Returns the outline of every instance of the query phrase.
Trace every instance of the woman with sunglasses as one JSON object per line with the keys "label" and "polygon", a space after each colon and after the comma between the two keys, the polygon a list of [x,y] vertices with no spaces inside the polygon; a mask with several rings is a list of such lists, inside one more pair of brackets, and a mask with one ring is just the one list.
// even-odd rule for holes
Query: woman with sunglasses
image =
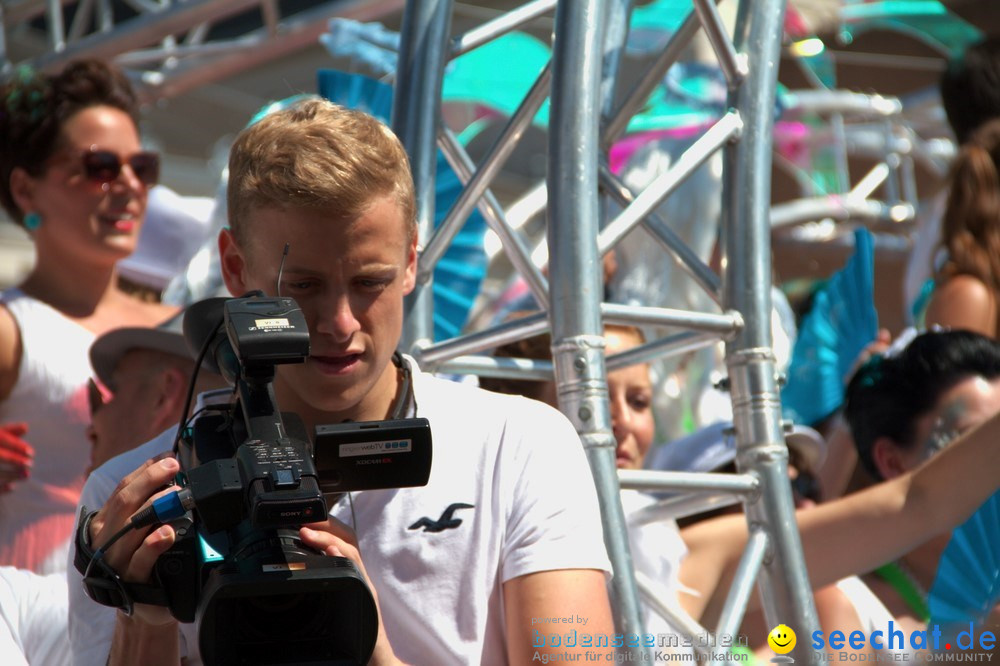
{"label": "woman with sunglasses", "polygon": [[[45,572],[65,569],[65,550],[74,522],[74,510],[88,460],[87,427],[87,381],[91,375],[87,351],[95,336],[121,326],[153,326],[173,314],[174,308],[133,298],[119,287],[116,263],[134,252],[145,214],[148,189],[158,180],[159,156],[143,150],[139,140],[137,99],[125,75],[98,60],[73,61],[57,74],[18,72],[0,90],[0,203],[11,218],[28,232],[36,249],[36,265],[17,288],[0,293],[0,423],[8,424],[3,431],[8,446],[0,446],[2,493],[0,497],[0,563]],[[11,443],[23,437],[31,447]]]}

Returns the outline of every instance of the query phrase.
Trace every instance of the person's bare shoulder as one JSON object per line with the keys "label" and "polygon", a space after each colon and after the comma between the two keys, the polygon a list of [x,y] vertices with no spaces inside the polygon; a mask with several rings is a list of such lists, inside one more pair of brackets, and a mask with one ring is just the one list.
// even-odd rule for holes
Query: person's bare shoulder
{"label": "person's bare shoulder", "polygon": [[957,275],[936,287],[929,303],[926,315],[926,326],[937,325],[953,329],[966,329],[996,338],[997,312],[996,296],[990,288],[978,278],[968,275]]}
{"label": "person's bare shoulder", "polygon": [[10,393],[17,381],[22,348],[19,328],[13,316],[5,306],[0,305],[0,400],[5,399]]}

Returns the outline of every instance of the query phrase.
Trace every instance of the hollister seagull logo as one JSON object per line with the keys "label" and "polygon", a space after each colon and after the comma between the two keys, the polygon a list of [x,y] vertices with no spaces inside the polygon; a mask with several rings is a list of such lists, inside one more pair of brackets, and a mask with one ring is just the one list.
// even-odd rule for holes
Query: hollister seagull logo
{"label": "hollister seagull logo", "polygon": [[473,505],[462,503],[451,503],[444,511],[439,519],[435,521],[424,516],[407,528],[413,531],[422,528],[426,532],[440,532],[446,529],[456,528],[462,523],[462,519],[452,517],[455,511],[461,509],[470,509],[475,507]]}

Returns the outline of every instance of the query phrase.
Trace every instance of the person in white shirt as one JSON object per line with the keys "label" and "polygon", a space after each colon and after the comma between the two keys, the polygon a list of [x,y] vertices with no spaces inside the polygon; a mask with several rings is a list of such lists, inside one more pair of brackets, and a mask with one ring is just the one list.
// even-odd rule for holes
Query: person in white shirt
{"label": "person in white shirt", "polygon": [[[538,618],[581,617],[591,635],[614,634],[605,582],[609,568],[592,477],[580,442],[567,418],[546,406],[436,379],[420,372],[412,360],[395,355],[403,320],[403,298],[415,286],[417,247],[413,185],[404,149],[390,130],[369,115],[312,98],[266,116],[240,134],[230,156],[228,199],[229,228],[219,236],[224,280],[233,295],[256,290],[295,298],[305,315],[311,338],[311,352],[304,364],[278,366],[274,386],[279,408],[299,415],[310,433],[321,424],[384,419],[398,410],[430,420],[435,449],[427,487],[355,493],[352,507],[335,506],[329,521],[300,528],[299,539],[317,552],[352,559],[371,587],[381,618],[371,663],[522,663],[588,647],[535,646]],[[77,655],[78,663],[118,663],[173,664],[198,661],[198,645],[190,640],[190,626],[178,641],[178,624],[165,607],[138,604],[130,617],[119,611],[108,628],[100,606],[90,603],[87,637],[98,634],[98,644]],[[138,467],[114,459],[90,477],[122,480],[91,520],[85,538],[98,548],[179,471],[178,461],[170,456]],[[156,558],[175,542],[173,528],[164,526],[127,535],[107,551],[106,562],[128,582],[149,581]],[[168,452],[171,443],[162,437],[141,450],[145,454]],[[412,378],[412,396],[404,389],[407,375]]]}

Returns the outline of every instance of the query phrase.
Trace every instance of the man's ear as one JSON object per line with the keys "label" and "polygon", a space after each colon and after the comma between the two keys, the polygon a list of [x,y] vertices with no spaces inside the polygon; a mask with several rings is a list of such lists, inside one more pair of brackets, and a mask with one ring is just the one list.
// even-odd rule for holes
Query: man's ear
{"label": "man's ear", "polygon": [[23,212],[30,212],[35,209],[34,198],[34,181],[22,167],[17,167],[12,170],[9,179],[11,196],[18,208]]}
{"label": "man's ear", "polygon": [[890,437],[879,437],[872,446],[872,458],[875,466],[883,480],[890,480],[906,473],[908,469],[903,451]]}
{"label": "man's ear", "polygon": [[157,401],[150,414],[151,422],[156,425],[156,432],[161,432],[179,421],[183,415],[189,379],[185,372],[172,363],[162,369],[157,380]]}
{"label": "man's ear", "polygon": [[218,240],[221,269],[224,282],[232,295],[237,296],[247,293],[250,289],[247,285],[247,263],[242,250],[236,242],[229,229],[223,228],[220,233]]}
{"label": "man's ear", "polygon": [[418,247],[418,233],[414,229],[413,237],[409,245],[408,253],[403,285],[404,295],[412,292],[415,287],[417,269]]}

